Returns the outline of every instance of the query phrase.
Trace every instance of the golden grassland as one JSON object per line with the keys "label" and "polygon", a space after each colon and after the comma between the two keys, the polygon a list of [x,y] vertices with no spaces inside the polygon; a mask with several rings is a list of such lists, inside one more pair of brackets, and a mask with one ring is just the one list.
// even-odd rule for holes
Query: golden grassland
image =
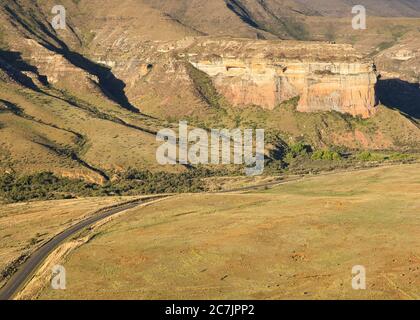
{"label": "golden grassland", "polygon": [[[77,107],[57,98],[50,97],[11,85],[7,87],[0,83],[0,98],[15,105],[23,111],[22,115],[16,115],[10,112],[0,113],[0,152],[0,172],[12,168],[17,172],[30,173],[49,170],[60,175],[77,178],[98,181],[97,174],[82,164],[56,152],[47,146],[59,149],[66,149],[71,150],[78,154],[79,158],[91,166],[106,171],[126,169],[131,166],[141,168],[156,169],[155,152],[158,145],[154,134],[146,132],[141,130],[156,131],[152,120],[138,116],[135,120],[129,111],[123,110],[117,115],[115,109],[110,107],[104,110],[97,110],[89,111],[87,106]],[[137,128],[121,124],[118,119],[122,119]],[[59,96],[56,91],[50,93]],[[138,125],[140,117],[142,125]]]}
{"label": "golden grassland", "polygon": [[[99,209],[132,200],[136,197],[111,197],[107,198],[94,198],[70,200],[47,201],[11,204],[1,204],[0,217],[0,271],[4,271],[7,266],[21,256],[29,254],[44,244],[55,235],[94,213]],[[0,287],[3,281],[0,278]]]}
{"label": "golden grassland", "polygon": [[[302,181],[290,182],[268,190],[238,194],[211,194],[179,195],[144,208],[134,209],[98,229],[97,233],[92,240],[70,254],[64,263],[67,271],[67,291],[54,291],[47,285],[38,298],[45,299],[289,299],[374,299],[418,299],[420,295],[420,238],[418,232],[420,225],[420,164],[412,164],[308,178]],[[367,272],[367,290],[355,291],[351,285],[353,265],[364,265]]]}

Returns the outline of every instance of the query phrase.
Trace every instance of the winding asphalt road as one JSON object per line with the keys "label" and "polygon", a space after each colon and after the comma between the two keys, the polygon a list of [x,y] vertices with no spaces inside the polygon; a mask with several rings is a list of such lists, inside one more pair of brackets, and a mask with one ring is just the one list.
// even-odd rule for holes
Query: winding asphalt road
{"label": "winding asphalt road", "polygon": [[[54,237],[29,256],[29,259],[19,266],[17,272],[9,279],[4,287],[0,289],[0,300],[11,300],[28,281],[45,259],[61,244],[66,240],[80,231],[90,226],[99,221],[116,214],[133,208],[143,203],[147,200],[153,199],[157,199],[160,197],[153,197],[151,198],[143,199],[106,210],[106,209],[100,213],[81,221]],[[272,186],[291,181],[277,181],[255,186],[245,187],[219,192],[220,193],[226,193],[251,190],[259,188]]]}
{"label": "winding asphalt road", "polygon": [[[4,287],[0,289],[0,300],[10,300],[17,293],[30,278],[45,259],[62,243],[67,239],[78,232],[90,226],[99,221],[116,214],[138,206],[148,200],[154,200],[167,196],[156,196],[154,197],[146,198],[105,210],[78,223],[61,233],[57,235],[32,254],[22,265],[18,267],[18,271],[12,276]],[[214,193],[229,193],[233,192],[254,190],[266,187],[271,187],[301,180],[305,177],[299,176],[294,178],[256,185],[218,192]],[[366,171],[370,168],[362,168],[360,169],[345,171],[348,172]],[[330,172],[316,175],[314,176],[323,176],[335,174],[339,172]]]}
{"label": "winding asphalt road", "polygon": [[[157,199],[161,197],[156,196],[151,198],[143,199],[106,210],[106,209],[100,213],[81,221],[54,237],[32,254],[23,264],[18,267],[18,271],[9,279],[4,287],[0,289],[0,300],[11,300],[28,281],[45,259],[61,244],[66,240],[80,231],[90,226],[99,221],[116,214],[133,208],[143,203],[147,200]],[[282,181],[278,181],[257,185],[218,192],[215,193],[227,193],[253,190],[265,187],[269,187],[294,181],[299,180],[299,178]]]}
{"label": "winding asphalt road", "polygon": [[153,198],[143,199],[105,210],[86,219],[81,221],[54,237],[32,254],[22,265],[18,267],[18,271],[10,278],[5,286],[0,289],[0,300],[10,300],[28,280],[46,258],[62,243],[67,239],[78,232],[90,226],[99,221],[116,214],[138,206],[148,200],[160,198],[158,196]]}

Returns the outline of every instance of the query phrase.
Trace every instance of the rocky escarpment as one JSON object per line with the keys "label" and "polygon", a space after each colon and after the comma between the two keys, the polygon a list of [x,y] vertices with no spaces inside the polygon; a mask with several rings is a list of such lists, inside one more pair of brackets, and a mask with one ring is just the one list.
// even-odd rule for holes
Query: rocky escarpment
{"label": "rocky escarpment", "polygon": [[[256,105],[269,110],[273,109],[284,101],[299,96],[298,110],[303,112],[336,111],[366,118],[372,116],[376,111],[375,87],[377,79],[373,62],[364,59],[349,45],[339,45],[322,42],[275,41],[222,38],[197,37],[176,41],[157,41],[137,44],[136,49],[129,51],[137,53],[128,56],[115,47],[104,55],[96,53],[93,59],[107,64],[119,78],[124,80],[127,85],[127,96],[135,101],[137,97],[144,96],[138,103],[144,104],[146,92],[157,91],[156,95],[160,96],[172,92],[165,100],[169,101],[182,90],[184,97],[192,90],[188,73],[183,67],[183,63],[189,63],[209,76],[215,88],[234,106]],[[176,84],[173,93],[171,87]]]}
{"label": "rocky escarpment", "polygon": [[209,75],[212,79],[216,88],[234,105],[257,105],[268,109],[272,109],[282,102],[294,97],[299,96],[298,110],[304,112],[329,111],[333,110],[354,115],[359,115],[366,118],[374,114],[376,102],[375,93],[376,76],[373,63],[361,59],[351,46],[322,43],[300,43],[288,41],[275,41],[227,40],[221,41],[207,40],[197,44],[188,51],[188,59],[195,67]]}
{"label": "rocky escarpment", "polygon": [[388,48],[376,54],[374,58],[382,79],[400,79],[412,83],[420,83],[420,40],[418,32],[412,32],[405,34],[405,36],[396,43]]}
{"label": "rocky escarpment", "polygon": [[389,106],[397,107],[397,108],[413,118],[420,119],[420,39],[417,32],[408,33],[393,46],[378,53],[374,58],[380,74],[380,78],[377,87],[377,95],[382,104]]}

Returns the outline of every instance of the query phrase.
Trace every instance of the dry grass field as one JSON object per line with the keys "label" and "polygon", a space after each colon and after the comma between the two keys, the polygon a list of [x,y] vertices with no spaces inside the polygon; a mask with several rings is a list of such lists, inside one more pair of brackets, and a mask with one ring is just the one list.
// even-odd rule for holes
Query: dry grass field
{"label": "dry grass field", "polygon": [[[0,0],[0,288],[26,258],[60,232],[103,208],[131,200],[132,196],[52,201],[57,198],[115,195],[166,194],[156,202],[142,204],[77,233],[48,257],[51,264],[62,259],[68,274],[66,291],[52,291],[43,280],[50,270],[49,265],[30,281],[35,283],[27,296],[44,299],[334,299],[420,299],[420,164],[413,163],[420,160],[420,0],[366,0],[367,28],[359,29],[352,25],[354,1],[342,0],[117,0],[60,0],[66,11],[65,28],[54,27],[53,0]],[[265,173],[259,177],[241,177],[243,166],[231,165],[160,165],[156,155],[162,142],[155,138],[161,129],[171,129],[179,135],[179,121],[187,121],[190,129],[264,129]],[[367,290],[352,290],[352,266],[365,265],[367,272]],[[371,166],[383,166],[399,162],[405,164],[351,172],[337,172]],[[4,204],[32,199],[46,199],[50,201]]]}
{"label": "dry grass field", "polygon": [[[110,197],[108,198],[96,198],[68,200],[47,201],[1,205],[0,216],[0,272],[3,272],[8,265],[23,255],[27,255],[34,251],[55,235],[68,228],[102,208],[132,200],[134,197]],[[0,288],[2,285],[2,280],[0,277]]]}
{"label": "dry grass field", "polygon": [[[67,272],[67,291],[54,291],[48,285],[40,295],[41,299],[282,299],[420,299],[420,164],[413,164],[308,178],[301,181],[287,183],[271,189],[253,193],[179,195],[144,208],[135,209],[99,228],[98,233],[91,241],[71,253],[63,263]],[[356,264],[365,266],[367,274],[367,290],[352,290],[352,269]]]}

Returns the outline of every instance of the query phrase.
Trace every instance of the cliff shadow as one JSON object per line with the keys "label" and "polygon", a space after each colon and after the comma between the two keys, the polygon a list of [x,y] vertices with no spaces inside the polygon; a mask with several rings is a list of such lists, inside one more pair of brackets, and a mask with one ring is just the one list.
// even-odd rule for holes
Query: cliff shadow
{"label": "cliff shadow", "polygon": [[34,66],[29,64],[22,58],[22,54],[19,52],[11,51],[0,49],[0,68],[14,80],[24,86],[33,90],[39,91],[39,88],[37,86],[29,76],[24,73],[26,72],[30,72],[36,75],[39,82],[43,85],[48,86],[48,82],[47,77],[42,75],[38,72],[38,68]]}
{"label": "cliff shadow", "polygon": [[60,47],[54,46],[50,41],[43,45],[49,50],[61,55],[69,61],[73,65],[97,77],[99,81],[99,87],[104,95],[109,99],[120,105],[122,107],[135,113],[140,113],[139,109],[132,105],[125,93],[126,84],[115,76],[110,68],[108,67],[92,61],[81,54],[77,52],[70,50],[66,44],[46,27],[43,23],[37,21],[38,25],[43,32],[45,34],[51,38],[57,43],[58,43]]}
{"label": "cliff shadow", "polygon": [[389,107],[397,109],[411,117],[416,119],[420,119],[420,88],[419,84],[407,82],[400,79],[379,79],[376,88],[377,97],[381,103]]}
{"label": "cliff shadow", "polygon": [[126,84],[112,73],[111,69],[106,66],[101,65],[90,60],[77,52],[72,52],[66,48],[55,52],[61,54],[71,63],[77,67],[82,69],[91,74],[95,75],[99,81],[99,87],[104,95],[109,99],[120,105],[122,107],[134,113],[140,113],[139,109],[132,105],[125,93]]}
{"label": "cliff shadow", "polygon": [[115,76],[110,68],[101,64],[92,61],[81,54],[70,49],[65,42],[61,40],[49,24],[42,20],[34,15],[29,16],[32,25],[27,23],[28,19],[21,16],[24,10],[17,2],[13,4],[18,7],[14,9],[6,4],[5,11],[13,22],[20,25],[24,30],[34,38],[37,39],[38,43],[48,50],[63,56],[65,59],[75,66],[97,77],[99,81],[99,87],[104,95],[109,99],[124,108],[135,113],[140,113],[140,110],[131,104],[125,92],[126,84]]}

